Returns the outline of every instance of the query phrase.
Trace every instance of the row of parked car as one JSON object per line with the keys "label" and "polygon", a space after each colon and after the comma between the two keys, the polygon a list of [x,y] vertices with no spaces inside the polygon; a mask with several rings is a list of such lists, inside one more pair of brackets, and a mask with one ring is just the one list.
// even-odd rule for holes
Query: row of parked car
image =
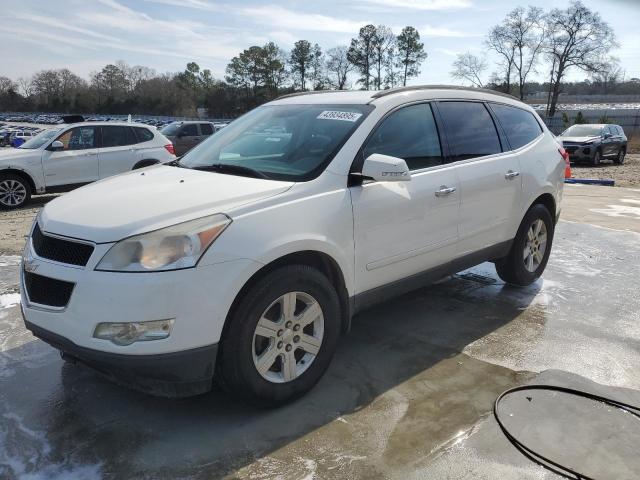
{"label": "row of parked car", "polygon": [[23,143],[40,133],[42,130],[36,127],[17,127],[0,122],[0,147],[10,146],[14,147],[18,147]]}
{"label": "row of parked car", "polygon": [[171,162],[223,127],[212,122],[190,121],[172,122],[159,131],[155,126],[136,122],[96,121],[81,121],[76,123],[57,125],[42,131],[32,127],[7,127],[9,143],[16,148],[0,151],[0,208],[11,209],[20,207],[29,201],[32,195],[64,191],[116,174],[160,163]]}

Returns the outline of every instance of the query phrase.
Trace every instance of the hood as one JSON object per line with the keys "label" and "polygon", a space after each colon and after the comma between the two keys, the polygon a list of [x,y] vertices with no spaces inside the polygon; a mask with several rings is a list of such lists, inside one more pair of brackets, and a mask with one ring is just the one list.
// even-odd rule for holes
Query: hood
{"label": "hood", "polygon": [[169,166],[155,166],[137,170],[103,180],[70,192],[48,203],[42,212],[40,219],[41,228],[51,233],[102,243],[115,242],[129,236],[154,230],[215,213],[230,213],[234,208],[282,193],[289,189],[294,183],[268,180],[214,173]]}
{"label": "hood", "polygon": [[597,140],[601,138],[598,136],[589,136],[579,137],[569,136],[563,137],[565,136],[560,136],[559,138],[562,142],[579,144],[594,140]]}
{"label": "hood", "polygon": [[18,162],[27,157],[31,158],[35,157],[40,158],[42,153],[40,149],[31,149],[9,148],[2,148],[0,151],[0,164],[7,165],[15,163],[14,161]]}

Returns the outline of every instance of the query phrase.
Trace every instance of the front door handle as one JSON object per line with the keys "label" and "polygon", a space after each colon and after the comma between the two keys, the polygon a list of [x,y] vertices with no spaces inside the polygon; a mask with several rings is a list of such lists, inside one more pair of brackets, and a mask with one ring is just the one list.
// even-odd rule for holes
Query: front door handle
{"label": "front door handle", "polygon": [[440,189],[435,192],[435,196],[438,197],[443,197],[449,195],[457,190],[453,187],[448,187],[444,185],[440,187]]}
{"label": "front door handle", "polygon": [[509,170],[505,175],[505,179],[510,180],[519,176],[520,174],[520,173],[515,171]]}

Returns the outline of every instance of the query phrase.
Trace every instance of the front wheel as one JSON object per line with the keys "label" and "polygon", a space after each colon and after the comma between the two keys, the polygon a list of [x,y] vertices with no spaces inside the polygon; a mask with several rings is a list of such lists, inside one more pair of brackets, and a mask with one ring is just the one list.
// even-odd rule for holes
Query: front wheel
{"label": "front wheel", "polygon": [[495,262],[496,270],[500,278],[507,283],[518,286],[528,286],[541,276],[547,264],[551,249],[554,232],[554,224],[550,213],[546,207],[540,204],[536,204],[526,214],[521,224],[514,240],[509,255]]}
{"label": "front wheel", "polygon": [[29,201],[31,197],[31,189],[29,183],[20,176],[11,174],[0,175],[0,207],[7,209],[15,209],[21,207]]}
{"label": "front wheel", "polygon": [[217,364],[217,381],[229,392],[260,405],[275,406],[294,400],[310,390],[322,376],[328,367],[337,345],[340,329],[340,305],[337,293],[327,278],[316,269],[301,265],[281,267],[258,280],[239,300],[238,306],[229,319],[229,327],[222,342]]}
{"label": "front wheel", "polygon": [[601,158],[601,154],[600,150],[596,150],[596,152],[595,152],[591,162],[592,164],[592,166],[599,166],[600,164]]}

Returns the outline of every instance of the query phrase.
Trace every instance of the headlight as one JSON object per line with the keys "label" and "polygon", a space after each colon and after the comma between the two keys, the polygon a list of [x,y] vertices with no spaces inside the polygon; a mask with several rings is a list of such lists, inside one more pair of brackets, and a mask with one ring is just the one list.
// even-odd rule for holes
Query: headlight
{"label": "headlight", "polygon": [[169,227],[124,239],[115,244],[105,255],[96,266],[96,270],[104,271],[135,272],[166,271],[194,267],[202,255],[213,242],[226,228],[231,222],[230,218],[223,214],[214,215],[182,223]]}

